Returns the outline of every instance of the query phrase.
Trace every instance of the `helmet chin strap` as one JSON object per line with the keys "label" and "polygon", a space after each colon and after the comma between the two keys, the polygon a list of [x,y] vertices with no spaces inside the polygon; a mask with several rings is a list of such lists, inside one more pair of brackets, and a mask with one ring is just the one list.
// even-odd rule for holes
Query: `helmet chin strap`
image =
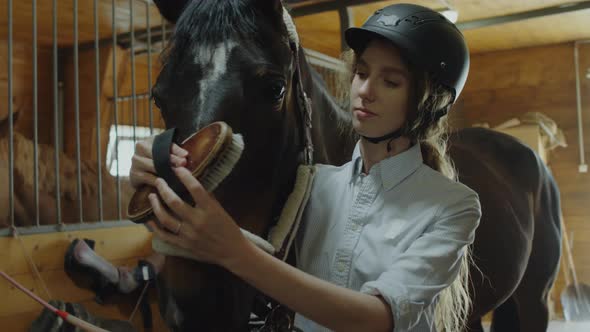
{"label": "helmet chin strap", "polygon": [[396,139],[402,136],[402,128],[400,128],[390,133],[383,136],[377,137],[369,137],[361,135],[360,136],[371,143],[376,144],[386,140],[390,140],[389,141],[387,145],[387,152],[391,152],[391,142]]}

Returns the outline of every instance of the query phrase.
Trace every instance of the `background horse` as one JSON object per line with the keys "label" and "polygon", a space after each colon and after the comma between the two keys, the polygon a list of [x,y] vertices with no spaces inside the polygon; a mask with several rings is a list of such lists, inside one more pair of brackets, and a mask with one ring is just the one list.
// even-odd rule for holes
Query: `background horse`
{"label": "background horse", "polygon": [[[213,194],[242,227],[263,237],[274,222],[293,184],[296,169],[301,160],[304,121],[297,99],[301,97],[296,88],[300,79],[313,104],[313,125],[314,161],[320,163],[342,164],[350,158],[354,140],[337,124],[348,122],[349,115],[336,106],[317,75],[313,75],[297,42],[290,17],[286,20],[280,0],[229,0],[225,1],[155,1],[164,17],[176,24],[176,30],[163,58],[163,67],[153,91],[153,97],[168,128],[177,127],[178,142],[213,121],[223,120],[244,137],[246,149],[234,171]],[[472,268],[475,307],[470,326],[481,329],[480,316],[499,306],[493,325],[505,331],[520,331],[519,326],[541,330],[547,323],[547,293],[556,275],[560,252],[559,201],[557,188],[548,170],[531,150],[508,136],[481,129],[460,131],[451,137],[451,153],[462,181],[479,193],[484,214],[474,243],[474,258],[484,275]],[[161,311],[173,331],[245,331],[256,291],[221,268],[176,257],[168,257],[158,280]]]}
{"label": "background horse", "polygon": [[474,302],[473,312],[470,319],[470,331],[483,331],[480,318],[493,309],[492,331],[546,331],[549,317],[547,304],[549,292],[557,275],[561,251],[560,200],[558,188],[548,168],[534,151],[510,136],[484,128],[468,128],[457,131],[449,137],[450,153],[459,175],[459,180],[477,192],[482,206],[482,215],[473,246],[474,266],[470,269]]}
{"label": "background horse", "polygon": [[[15,226],[31,226],[35,223],[34,176],[34,142],[15,131],[13,136],[14,160],[14,202]],[[51,225],[57,223],[56,202],[57,191],[55,177],[55,147],[39,143],[38,150],[39,225]],[[61,208],[61,218],[64,223],[79,223],[77,179],[76,175],[77,164],[75,158],[59,152],[59,172]],[[82,205],[84,221],[99,221],[98,199],[99,189],[97,180],[98,176],[98,168],[96,163],[81,160]],[[0,228],[10,226],[9,206],[8,169],[9,140],[8,133],[8,118],[0,120],[0,183],[4,184],[0,186]],[[107,167],[102,167],[103,220],[119,220],[117,208],[117,191],[116,178],[109,173]],[[127,179],[120,178],[122,218],[126,216],[126,207],[132,193],[132,188]],[[15,123],[19,113],[15,113]]]}

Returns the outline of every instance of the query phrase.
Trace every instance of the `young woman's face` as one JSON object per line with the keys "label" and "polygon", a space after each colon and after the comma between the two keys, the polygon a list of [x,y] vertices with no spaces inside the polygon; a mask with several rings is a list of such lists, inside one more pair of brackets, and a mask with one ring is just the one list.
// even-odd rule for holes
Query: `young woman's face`
{"label": "young woman's face", "polygon": [[370,42],[365,50],[358,58],[357,66],[352,83],[350,97],[351,99],[353,126],[358,134],[369,137],[379,137],[390,133],[398,129],[404,124],[410,100],[412,81],[410,73],[397,48],[388,42],[376,39]]}

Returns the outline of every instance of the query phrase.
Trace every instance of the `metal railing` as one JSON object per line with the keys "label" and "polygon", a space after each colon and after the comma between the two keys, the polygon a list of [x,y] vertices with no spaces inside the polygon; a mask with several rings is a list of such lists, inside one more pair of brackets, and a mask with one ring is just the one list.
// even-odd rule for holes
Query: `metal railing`
{"label": "metal railing", "polygon": [[[0,225],[0,235],[9,235],[18,227],[19,234],[40,233],[67,230],[88,229],[131,224],[124,218],[126,206],[121,205],[122,197],[121,178],[120,174],[115,175],[117,197],[116,202],[117,217],[105,220],[104,208],[106,203],[103,194],[104,173],[106,159],[103,155],[101,128],[105,127],[105,115],[113,118],[111,126],[117,130],[119,123],[121,108],[126,112],[131,112],[133,127],[137,126],[138,112],[149,118],[150,134],[154,129],[153,107],[149,97],[149,93],[136,91],[136,54],[147,53],[148,62],[147,79],[147,86],[152,87],[152,68],[151,53],[162,49],[152,47],[152,32],[157,30],[158,40],[165,41],[167,29],[169,29],[162,18],[160,27],[151,27],[150,12],[153,5],[151,1],[139,0],[129,0],[129,32],[118,34],[117,29],[117,16],[119,1],[111,0],[112,37],[109,45],[112,49],[112,77],[113,95],[106,106],[101,86],[101,45],[105,45],[105,39],[100,40],[99,21],[99,10],[108,0],[93,0],[94,39],[91,44],[81,45],[80,41],[78,0],[73,0],[72,16],[73,24],[73,43],[69,55],[73,55],[73,101],[75,137],[69,138],[75,141],[75,178],[64,179],[60,171],[64,166],[61,144],[62,128],[60,124],[63,114],[60,86],[63,82],[63,63],[64,47],[58,38],[58,0],[50,2],[52,19],[51,27],[51,45],[46,45],[52,56],[51,82],[53,130],[53,160],[39,160],[43,147],[39,142],[39,75],[38,0],[31,0],[32,32],[32,109],[27,111],[32,113],[32,122],[33,169],[32,184],[28,213],[32,218],[26,221],[27,227],[17,223],[15,207],[19,198],[15,193],[27,188],[15,188],[15,143],[15,110],[12,102],[6,102],[8,117],[8,132],[6,136],[7,156],[0,156],[7,159],[8,182],[7,187],[8,197],[0,198],[8,200],[9,211],[0,211],[0,218],[6,217],[6,225]],[[92,102],[96,108],[95,121],[96,156],[95,165],[97,170],[95,179],[83,178],[82,170],[85,166],[81,156],[80,121],[89,119],[81,119],[80,109]],[[13,0],[7,0],[7,66],[8,100],[12,101],[14,97],[14,23]],[[117,64],[118,48],[127,46],[125,52],[129,52],[131,79],[131,94],[127,96],[119,96],[118,68]],[[94,47],[94,82],[80,82],[80,50],[86,47]],[[75,220],[64,220],[64,204],[62,193],[64,180],[76,182],[76,191],[75,206],[65,208],[78,210]],[[41,203],[48,197],[41,191],[40,181],[52,181],[54,205],[50,208]],[[88,204],[88,197],[84,197],[84,181],[94,181],[98,189],[94,194],[96,207],[83,205]],[[96,96],[95,100],[80,100],[80,89],[93,89]],[[44,178],[40,179],[40,163],[52,164],[53,174],[43,174]],[[94,208],[98,211],[96,218],[86,220],[84,212],[88,208]],[[145,15],[146,26],[139,29],[135,26],[134,18]],[[54,209],[51,222],[40,219],[47,211],[39,209]],[[135,50],[135,29],[141,31],[141,45]],[[118,43],[120,35],[125,44]],[[136,10],[144,5],[145,11]],[[110,110],[111,114],[105,114],[104,109]],[[118,139],[116,134],[115,147]],[[137,139],[134,133],[133,140]]]}

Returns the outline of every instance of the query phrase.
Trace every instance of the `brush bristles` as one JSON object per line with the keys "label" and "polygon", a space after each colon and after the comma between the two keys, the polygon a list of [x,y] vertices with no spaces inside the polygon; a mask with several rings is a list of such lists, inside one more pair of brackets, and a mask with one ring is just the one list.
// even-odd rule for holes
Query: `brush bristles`
{"label": "brush bristles", "polygon": [[239,134],[232,134],[232,140],[223,150],[213,163],[206,170],[201,177],[201,183],[208,192],[214,191],[217,187],[231,172],[233,168],[239,160],[244,148],[244,144],[243,137]]}

